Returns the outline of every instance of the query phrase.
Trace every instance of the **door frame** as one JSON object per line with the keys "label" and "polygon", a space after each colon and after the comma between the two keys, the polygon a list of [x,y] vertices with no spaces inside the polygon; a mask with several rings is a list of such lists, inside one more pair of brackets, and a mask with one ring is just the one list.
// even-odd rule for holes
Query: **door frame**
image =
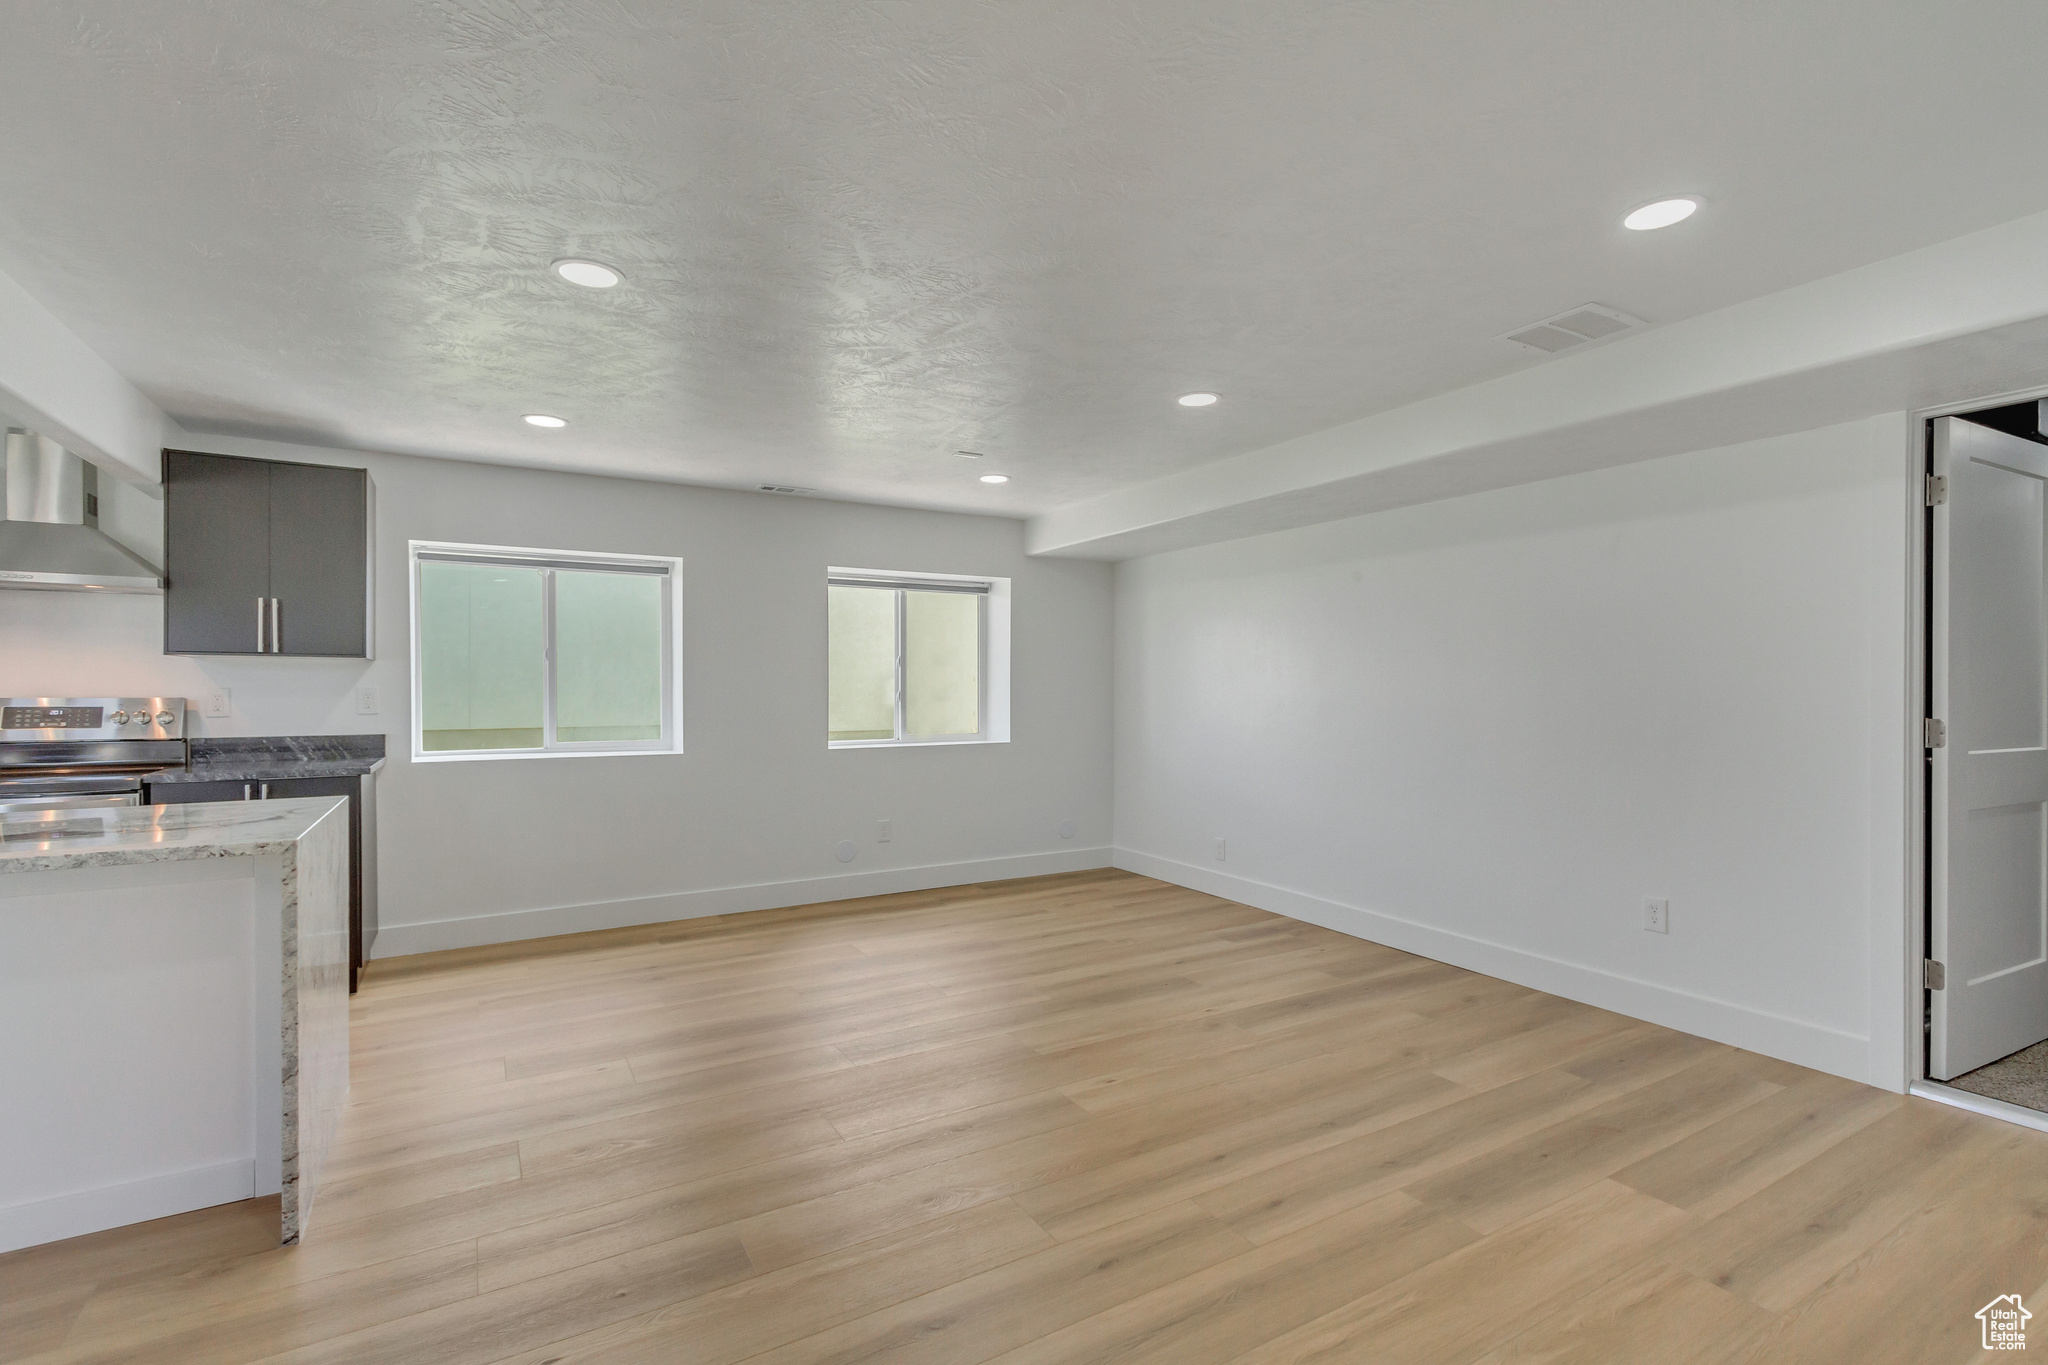
{"label": "door frame", "polygon": [[[1932,765],[1916,739],[1909,741],[1906,810],[1907,893],[1904,983],[1907,1053],[1904,1072],[1910,1089],[1940,1091],[1929,1098],[1959,1095],[1972,1100],[1976,1098],[1929,1079],[1931,1032],[1929,1024],[1930,994],[1921,977],[1931,935]],[[1925,506],[1925,495],[1918,495],[1907,549],[1911,602],[1908,615],[1910,730],[1930,714],[1933,662],[1931,625],[1934,602],[1932,547],[1933,508]],[[2044,385],[1913,410],[1908,415],[1916,491],[1932,468],[1934,419],[2048,398],[2048,383]]]}

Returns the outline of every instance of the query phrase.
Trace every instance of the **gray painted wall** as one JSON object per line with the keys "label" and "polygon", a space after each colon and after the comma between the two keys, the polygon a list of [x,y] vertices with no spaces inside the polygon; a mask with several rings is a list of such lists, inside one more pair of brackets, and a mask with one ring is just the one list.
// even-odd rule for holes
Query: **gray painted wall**
{"label": "gray painted wall", "polygon": [[[1909,528],[1918,512],[1915,446],[1902,413],[1130,562],[1118,567],[1116,832],[1120,865],[1662,1024],[1900,1090],[1907,1080],[1906,794],[1917,753],[1908,749]],[[1643,930],[1647,898],[1669,899],[1669,934]]]}
{"label": "gray painted wall", "polygon": [[[377,488],[375,661],[163,657],[158,598],[0,591],[0,692],[167,694],[201,698],[213,684],[233,689],[234,718],[196,723],[198,734],[386,732],[393,757],[379,779],[381,955],[1102,864],[1110,841],[1112,567],[1101,563],[1026,559],[1018,520],[880,507],[223,438],[194,438],[196,449],[368,467]],[[414,764],[409,761],[409,642],[405,554],[409,538],[682,556],[684,560],[685,754]],[[829,752],[825,742],[825,569],[830,564],[1013,578],[1012,742],[994,745]],[[356,714],[355,688],[378,687],[380,714]],[[851,838],[859,851],[851,865],[836,862],[833,846]],[[890,844],[875,841],[880,819],[894,822]]]}

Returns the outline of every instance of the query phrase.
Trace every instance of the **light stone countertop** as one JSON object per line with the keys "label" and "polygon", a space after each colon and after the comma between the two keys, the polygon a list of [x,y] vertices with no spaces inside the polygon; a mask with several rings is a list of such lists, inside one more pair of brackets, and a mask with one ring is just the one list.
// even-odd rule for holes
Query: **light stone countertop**
{"label": "light stone countertop", "polygon": [[347,799],[328,797],[124,807],[60,808],[0,814],[0,874],[281,853]]}

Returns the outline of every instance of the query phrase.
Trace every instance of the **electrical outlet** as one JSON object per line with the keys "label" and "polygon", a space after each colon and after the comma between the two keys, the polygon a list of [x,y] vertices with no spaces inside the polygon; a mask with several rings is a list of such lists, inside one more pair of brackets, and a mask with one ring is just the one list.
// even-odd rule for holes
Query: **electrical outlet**
{"label": "electrical outlet", "polygon": [[374,685],[361,685],[356,690],[356,710],[359,715],[374,715],[379,713],[378,690]]}
{"label": "electrical outlet", "polygon": [[1649,932],[1669,934],[1669,899],[1649,898],[1644,901],[1644,929]]}
{"label": "electrical outlet", "polygon": [[203,716],[210,719],[228,718],[232,715],[231,690],[224,687],[215,687],[208,690],[204,697]]}
{"label": "electrical outlet", "polygon": [[1226,860],[1226,842],[1224,838],[1219,836],[1214,839],[1214,858],[1219,861]]}
{"label": "electrical outlet", "polygon": [[877,843],[889,843],[892,839],[892,821],[887,819],[878,821]]}

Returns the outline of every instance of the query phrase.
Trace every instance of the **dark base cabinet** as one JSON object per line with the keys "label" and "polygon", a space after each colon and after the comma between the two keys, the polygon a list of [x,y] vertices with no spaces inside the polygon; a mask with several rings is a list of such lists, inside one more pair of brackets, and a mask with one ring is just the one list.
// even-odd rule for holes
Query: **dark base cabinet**
{"label": "dark base cabinet", "polygon": [[333,796],[348,796],[350,860],[350,955],[349,992],[355,993],[364,959],[366,927],[373,936],[376,924],[376,870],[374,776],[352,776],[253,781],[147,783],[150,804],[192,803]]}

